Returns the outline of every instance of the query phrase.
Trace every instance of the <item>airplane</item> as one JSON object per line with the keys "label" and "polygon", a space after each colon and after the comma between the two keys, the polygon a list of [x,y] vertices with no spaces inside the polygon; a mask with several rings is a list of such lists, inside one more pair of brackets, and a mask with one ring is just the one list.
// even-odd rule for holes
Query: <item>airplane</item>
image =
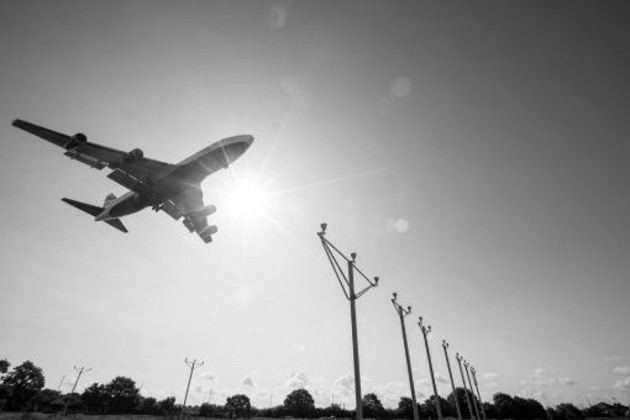
{"label": "airplane", "polygon": [[89,142],[85,134],[79,133],[70,136],[18,119],[14,119],[12,125],[65,149],[64,155],[99,170],[106,168],[113,170],[106,176],[131,191],[119,197],[112,194],[107,195],[102,206],[93,205],[62,197],[62,201],[93,216],[95,221],[102,221],[123,232],[129,232],[120,219],[150,206],[156,212],[161,210],[176,220],[183,218],[183,223],[190,232],[196,232],[205,243],[212,242],[212,237],[218,230],[215,225],[208,225],[207,217],[217,211],[214,205],[204,205],[203,196],[200,184],[207,176],[221,169],[225,169],[248,149],[254,138],[250,135],[239,135],[222,139],[176,164],[171,164],[143,157],[143,151],[138,148],[126,152]]}

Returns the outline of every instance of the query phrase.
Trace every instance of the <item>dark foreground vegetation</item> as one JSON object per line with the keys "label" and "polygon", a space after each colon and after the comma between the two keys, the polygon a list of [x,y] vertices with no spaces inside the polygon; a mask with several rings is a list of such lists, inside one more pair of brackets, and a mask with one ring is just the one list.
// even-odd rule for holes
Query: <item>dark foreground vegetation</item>
{"label": "dark foreground vegetation", "polygon": [[[0,359],[0,412],[39,412],[53,414],[59,413],[98,415],[137,415],[170,416],[182,413],[182,407],[175,403],[175,396],[160,400],[150,397],[144,397],[132,379],[120,376],[105,384],[93,383],[81,393],[65,393],[45,388],[45,379],[42,369],[27,361],[12,369],[8,361]],[[569,403],[561,404],[554,408],[544,408],[539,401],[496,392],[492,401],[479,404],[479,400],[469,391],[457,387],[455,393],[449,394],[446,399],[439,397],[438,402],[445,417],[457,417],[455,400],[459,403],[464,418],[471,418],[468,403],[470,399],[472,411],[484,409],[487,419],[506,419],[523,420],[538,419],[561,420],[579,420],[587,418],[607,418],[630,417],[628,407],[618,404],[599,403],[582,410]],[[304,418],[334,417],[339,418],[354,418],[354,412],[335,404],[325,407],[316,407],[313,398],[306,389],[298,389],[286,396],[283,404],[275,407],[258,409],[252,406],[247,395],[239,394],[228,397],[224,405],[208,404],[186,408],[186,415],[213,418],[243,418],[256,417],[279,418],[287,417]],[[413,419],[413,401],[408,397],[402,397],[396,409],[384,408],[376,394],[370,393],[363,397],[364,418],[381,419]],[[437,418],[436,400],[433,396],[417,406],[421,418]]]}

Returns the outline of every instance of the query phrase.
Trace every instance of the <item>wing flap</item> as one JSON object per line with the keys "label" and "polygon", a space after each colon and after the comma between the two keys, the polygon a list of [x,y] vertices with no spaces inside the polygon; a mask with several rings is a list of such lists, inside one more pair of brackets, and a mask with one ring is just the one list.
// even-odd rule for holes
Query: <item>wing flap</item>
{"label": "wing flap", "polygon": [[100,170],[108,166],[108,163],[102,160],[89,155],[78,152],[76,148],[68,151],[63,154],[67,156],[74,160],[76,160],[89,166]]}
{"label": "wing flap", "polygon": [[119,169],[116,169],[110,173],[107,177],[111,179],[115,182],[133,191],[138,191],[142,188],[143,184],[140,180],[133,176]]}

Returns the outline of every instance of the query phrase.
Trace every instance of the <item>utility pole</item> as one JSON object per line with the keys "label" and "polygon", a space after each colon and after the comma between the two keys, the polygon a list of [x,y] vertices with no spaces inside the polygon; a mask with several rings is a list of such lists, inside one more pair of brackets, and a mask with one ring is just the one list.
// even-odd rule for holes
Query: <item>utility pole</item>
{"label": "utility pole", "polygon": [[463,420],[463,419],[457,396],[456,389],[454,381],[450,364],[450,360],[448,355],[448,351],[449,343],[444,340],[442,342],[442,346],[444,350],[448,371],[453,392],[453,397],[455,401],[455,404],[457,412],[458,420]]}
{"label": "utility pole", "polygon": [[402,332],[405,353],[410,387],[411,397],[412,399],[414,420],[419,420],[419,416],[417,404],[416,399],[416,395],[408,347],[404,318],[411,313],[411,306],[407,306],[406,309],[397,302],[397,293],[393,293],[393,297],[391,301],[399,316]]}
{"label": "utility pole", "polygon": [[182,419],[184,418],[187,399],[190,385],[193,373],[195,368],[201,366],[206,362],[202,362],[204,361],[199,362],[195,359],[191,362],[190,363],[186,357],[185,360],[186,365],[188,365],[190,369],[190,373],[186,390],[183,404],[181,413]]}
{"label": "utility pole", "polygon": [[[371,280],[356,267],[356,253],[351,253],[351,259],[348,258],[340,251],[325,237],[327,225],[325,222],[320,225],[321,229],[318,235],[331,265],[339,283],[346,298],[350,303],[350,309],[352,333],[353,354],[356,409],[356,420],[363,420],[361,385],[359,356],[356,314],[356,300],[370,289],[378,285],[379,278],[375,277]],[[355,291],[354,272],[359,273],[368,284],[368,285],[357,293]],[[347,265],[347,276],[337,259],[338,257],[346,261]]]}
{"label": "utility pole", "polygon": [[462,367],[462,356],[458,353],[456,353],[456,359],[458,363],[461,376],[465,392],[466,399],[471,419],[476,420],[475,417],[472,405],[468,391],[464,375]]}
{"label": "utility pole", "polygon": [[480,393],[478,388],[478,384],[476,376],[476,372],[475,368],[471,366],[471,370],[474,383],[475,387],[477,391],[477,395],[479,400],[479,404],[481,408],[481,413],[483,417],[484,420],[487,420]]}
{"label": "utility pole", "polygon": [[465,360],[463,361],[466,372],[466,377],[467,375],[469,386],[470,384],[471,393],[473,393],[473,403],[475,410],[476,415],[478,419],[482,419],[481,418],[477,404],[474,400],[474,393],[472,381],[471,382],[468,366],[469,368],[469,363]]}
{"label": "utility pole", "polygon": [[63,375],[61,380],[58,386],[57,391],[60,391],[62,385],[65,378],[65,375]]}
{"label": "utility pole", "polygon": [[75,366],[74,365],[74,369],[78,372],[78,374],[72,389],[64,406],[63,414],[64,418],[67,414],[67,410],[70,400],[70,399],[74,393],[78,384],[80,378],[84,372],[88,372],[92,370],[92,368],[86,369],[85,367],[81,367],[80,369]]}
{"label": "utility pole", "polygon": [[431,326],[427,326],[423,325],[423,318],[419,317],[418,324],[422,332],[424,340],[426,351],[430,372],[434,394],[435,399],[435,403],[437,410],[438,419],[441,420],[442,416],[441,406],[437,389],[435,379],[432,363],[428,341],[427,336],[431,331]]}

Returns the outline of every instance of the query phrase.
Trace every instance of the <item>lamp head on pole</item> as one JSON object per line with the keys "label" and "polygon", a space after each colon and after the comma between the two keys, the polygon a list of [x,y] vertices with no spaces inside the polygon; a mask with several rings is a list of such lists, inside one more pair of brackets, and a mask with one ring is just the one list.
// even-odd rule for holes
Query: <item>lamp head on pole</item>
{"label": "lamp head on pole", "polygon": [[352,261],[355,261],[356,259],[356,255],[358,255],[354,252],[352,253],[351,254]]}
{"label": "lamp head on pole", "polygon": [[375,287],[378,286],[379,281],[379,277],[374,277],[374,285]]}
{"label": "lamp head on pole", "polygon": [[320,224],[321,230],[320,235],[324,235],[326,232],[327,227],[327,223],[322,223]]}
{"label": "lamp head on pole", "polygon": [[395,292],[392,293],[393,297],[392,300],[395,301],[397,300],[397,293]]}
{"label": "lamp head on pole", "polygon": [[410,314],[412,310],[411,306],[408,306],[407,309],[407,313]]}
{"label": "lamp head on pole", "polygon": [[442,345],[446,350],[449,346],[449,343],[445,340],[442,341]]}

